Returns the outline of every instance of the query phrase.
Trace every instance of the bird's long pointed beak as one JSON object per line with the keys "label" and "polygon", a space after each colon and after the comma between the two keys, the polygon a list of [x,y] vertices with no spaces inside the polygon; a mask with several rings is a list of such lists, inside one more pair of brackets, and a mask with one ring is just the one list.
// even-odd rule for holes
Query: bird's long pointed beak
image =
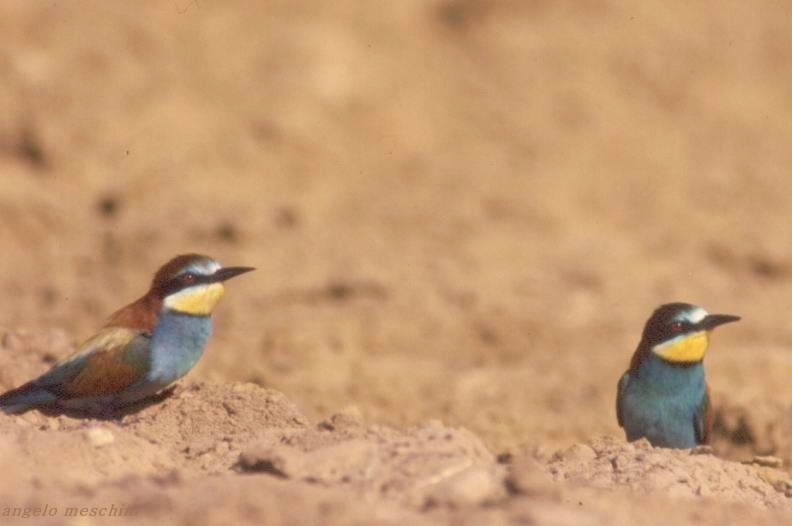
{"label": "bird's long pointed beak", "polygon": [[224,267],[216,271],[211,277],[211,282],[222,282],[239,275],[255,270],[255,268],[251,267],[243,267]]}
{"label": "bird's long pointed beak", "polygon": [[739,316],[724,314],[709,314],[702,320],[698,324],[702,329],[707,330],[711,330],[718,326],[728,323],[737,321],[742,318]]}

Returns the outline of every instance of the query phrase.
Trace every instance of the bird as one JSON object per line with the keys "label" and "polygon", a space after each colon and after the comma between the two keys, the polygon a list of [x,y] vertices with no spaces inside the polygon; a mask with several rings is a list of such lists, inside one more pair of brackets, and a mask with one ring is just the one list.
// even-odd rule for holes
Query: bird
{"label": "bird", "polygon": [[741,320],[739,316],[727,314],[710,314],[700,306],[680,302],[660,305],[646,322],[641,339],[633,355],[628,369],[620,378],[617,389],[616,410],[618,423],[624,430],[628,441],[646,438],[655,447],[686,449],[709,444],[713,413],[702,360],[708,348],[711,331],[721,325]]}
{"label": "bird", "polygon": [[0,395],[0,409],[8,414],[18,414],[34,408],[102,415],[113,415],[118,411],[155,396],[187,373],[201,357],[212,330],[211,315],[224,292],[224,281],[255,269],[251,267],[225,267],[209,256],[198,254],[183,254],[173,258],[156,271],[147,294],[111,314],[101,329],[78,347],[74,353],[57,363],[44,374]]}

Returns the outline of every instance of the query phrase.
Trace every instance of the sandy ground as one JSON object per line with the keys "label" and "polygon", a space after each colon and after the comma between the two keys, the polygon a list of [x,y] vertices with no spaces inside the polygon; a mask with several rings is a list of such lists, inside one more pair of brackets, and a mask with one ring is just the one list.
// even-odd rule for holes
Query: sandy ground
{"label": "sandy ground", "polygon": [[[184,2],[3,3],[0,7],[0,286],[0,388],[10,388],[44,370],[98,328],[107,314],[144,293],[154,269],[178,252],[201,252],[259,270],[231,282],[215,317],[215,334],[203,359],[170,397],[120,421],[80,420],[36,413],[0,418],[0,514],[7,507],[58,507],[50,522],[103,523],[102,517],[64,518],[66,507],[135,509],[131,522],[405,524],[776,524],[790,519],[792,325],[785,316],[792,299],[792,254],[788,167],[792,165],[792,12],[779,2],[668,5],[660,2],[574,2],[451,0],[390,2]],[[717,332],[706,364],[717,415],[714,451],[670,452],[625,443],[614,416],[615,387],[653,307],[677,299],[744,319]]]}

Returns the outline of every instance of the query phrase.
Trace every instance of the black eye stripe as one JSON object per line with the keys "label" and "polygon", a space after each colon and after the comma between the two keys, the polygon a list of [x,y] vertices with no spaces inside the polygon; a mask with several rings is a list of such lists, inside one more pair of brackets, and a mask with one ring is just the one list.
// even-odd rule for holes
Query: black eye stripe
{"label": "black eye stripe", "polygon": [[685,320],[676,320],[669,325],[669,329],[674,333],[678,334],[681,333],[686,332],[694,328],[694,324],[689,321]]}
{"label": "black eye stripe", "polygon": [[679,336],[692,332],[696,328],[696,324],[692,323],[688,320],[682,319],[672,319],[663,320],[651,319],[647,324],[643,336],[650,345],[654,345],[670,339]]}
{"label": "black eye stripe", "polygon": [[207,276],[191,272],[185,272],[172,277],[165,284],[160,290],[160,292],[163,297],[192,286],[200,284],[212,282],[212,275]]}

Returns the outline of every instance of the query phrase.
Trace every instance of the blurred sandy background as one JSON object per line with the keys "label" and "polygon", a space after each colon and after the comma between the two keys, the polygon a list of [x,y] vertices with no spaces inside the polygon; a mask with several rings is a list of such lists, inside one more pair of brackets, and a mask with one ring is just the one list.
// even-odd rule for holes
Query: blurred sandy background
{"label": "blurred sandy background", "polygon": [[30,329],[62,328],[78,342],[92,333],[109,313],[145,292],[154,269],[178,252],[210,253],[226,264],[256,266],[258,271],[231,283],[215,317],[215,337],[190,380],[251,381],[283,392],[313,419],[341,410],[357,412],[367,421],[406,426],[434,418],[474,430],[495,453],[537,443],[559,446],[601,435],[621,436],[613,412],[615,387],[653,307],[676,299],[743,316],[743,322],[718,331],[706,364],[715,398],[740,406],[790,400],[792,276],[789,197],[792,190],[792,11],[784,3],[701,2],[675,7],[659,2],[458,0],[381,2],[177,1],[162,2],[13,2],[0,5],[0,288],[0,326]]}

